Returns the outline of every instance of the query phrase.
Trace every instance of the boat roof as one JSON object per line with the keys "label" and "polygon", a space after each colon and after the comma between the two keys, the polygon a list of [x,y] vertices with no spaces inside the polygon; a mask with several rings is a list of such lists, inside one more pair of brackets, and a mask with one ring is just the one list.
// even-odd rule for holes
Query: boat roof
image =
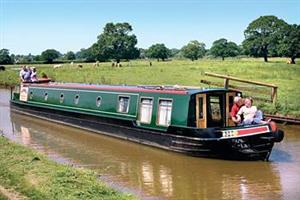
{"label": "boat roof", "polygon": [[73,89],[78,89],[95,90],[114,91],[125,92],[158,93],[171,94],[186,95],[190,95],[199,93],[216,92],[221,92],[228,91],[228,89],[222,88],[203,88],[191,86],[180,86],[176,85],[172,86],[154,85],[105,85],[93,84],[71,83],[65,83],[52,82],[48,83],[28,83],[22,84],[26,86],[37,87],[50,88]]}

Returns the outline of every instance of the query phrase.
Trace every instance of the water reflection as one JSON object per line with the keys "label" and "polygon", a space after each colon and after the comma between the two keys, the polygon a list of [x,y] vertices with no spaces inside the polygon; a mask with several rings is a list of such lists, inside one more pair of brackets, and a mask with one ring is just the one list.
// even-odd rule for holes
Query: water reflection
{"label": "water reflection", "polygon": [[195,158],[168,152],[135,144],[130,142],[126,142],[76,129],[47,122],[38,119],[34,119],[12,113],[11,115],[13,124],[15,129],[15,139],[23,143],[34,147],[48,154],[53,158],[68,158],[68,160],[64,160],[59,159],[60,162],[70,162],[75,165],[92,168],[102,175],[113,184],[123,185],[134,190],[138,189],[143,197],[151,197],[158,196],[170,199],[197,199],[216,198],[220,199],[235,198],[242,199],[281,198],[281,190],[280,179],[277,169],[273,167],[270,163],[262,162],[238,162],[218,160]]}
{"label": "water reflection", "polygon": [[[145,199],[296,199],[299,195],[297,188],[300,182],[300,135],[294,132],[299,128],[292,128],[292,132],[285,138],[283,143],[276,145],[271,157],[271,162],[241,162],[195,158],[116,139],[45,121],[13,113],[9,114],[9,108],[7,104],[3,105],[0,98],[1,119],[0,126],[8,137],[42,151],[57,161],[94,169],[106,181],[111,185],[122,190],[133,192]],[[289,156],[289,161],[282,161],[282,152]]]}

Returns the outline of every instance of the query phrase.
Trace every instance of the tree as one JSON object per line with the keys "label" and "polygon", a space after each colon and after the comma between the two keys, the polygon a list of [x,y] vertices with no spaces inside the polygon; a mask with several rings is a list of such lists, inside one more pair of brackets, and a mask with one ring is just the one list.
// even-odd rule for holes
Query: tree
{"label": "tree", "polygon": [[41,56],[44,61],[46,61],[46,63],[52,63],[53,61],[54,60],[60,57],[60,53],[54,49],[48,49],[44,51],[43,51],[41,55]]}
{"label": "tree", "polygon": [[227,41],[227,39],[221,38],[221,39],[214,41],[212,46],[210,50],[210,54],[216,57],[222,57],[222,61],[223,59],[224,61],[225,57],[233,57],[238,55],[239,53],[239,47],[233,42]]}
{"label": "tree", "polygon": [[0,64],[12,64],[13,62],[13,61],[10,56],[9,54],[9,50],[7,49],[1,49],[0,52]]}
{"label": "tree", "polygon": [[180,52],[180,49],[175,48],[171,48],[173,49],[170,49],[169,53],[170,51],[170,57],[177,57]]}
{"label": "tree", "polygon": [[68,52],[67,52],[65,56],[67,60],[75,60],[76,58],[76,56],[74,52],[70,51]]}
{"label": "tree", "polygon": [[280,37],[280,32],[286,27],[287,23],[281,19],[279,19],[275,16],[262,16],[257,19],[251,22],[248,26],[246,30],[244,31],[245,39],[243,42],[243,46],[247,54],[257,57],[262,56],[264,57],[264,61],[267,62],[268,58],[269,52],[272,52],[274,55],[276,51],[276,47],[281,38]]}
{"label": "tree", "polygon": [[197,58],[202,58],[205,54],[206,50],[205,49],[205,44],[203,43],[201,43],[195,40],[191,41],[185,46],[181,49],[182,52],[184,57],[192,60],[193,61],[199,59]]}
{"label": "tree", "polygon": [[282,56],[290,57],[291,61],[291,64],[295,64],[295,59],[300,56],[300,25],[293,24],[295,25],[288,25],[286,29],[283,32],[283,38],[280,42],[278,46],[278,53]]}
{"label": "tree", "polygon": [[130,34],[133,29],[129,23],[107,23],[104,28],[103,33],[98,36],[98,41],[92,47],[92,51],[94,55],[97,59],[115,59],[118,64],[121,59],[133,59],[139,57],[139,50],[135,47],[137,43],[137,39],[134,34]]}
{"label": "tree", "polygon": [[155,44],[151,46],[150,46],[148,50],[147,51],[147,56],[151,58],[156,58],[159,62],[159,59],[162,59],[163,61],[167,58],[169,57],[170,51],[164,44]]}
{"label": "tree", "polygon": [[140,48],[139,49],[139,58],[141,59],[145,59],[146,57],[146,49]]}

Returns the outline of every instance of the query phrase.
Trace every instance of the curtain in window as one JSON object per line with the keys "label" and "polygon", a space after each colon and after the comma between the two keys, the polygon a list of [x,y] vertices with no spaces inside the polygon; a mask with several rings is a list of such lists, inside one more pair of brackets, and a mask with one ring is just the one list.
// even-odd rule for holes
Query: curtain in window
{"label": "curtain in window", "polygon": [[149,123],[151,122],[152,112],[152,103],[153,105],[152,99],[148,99],[145,98],[141,99],[140,114],[140,121],[143,123]]}
{"label": "curtain in window", "polygon": [[160,100],[159,103],[159,115],[158,124],[161,125],[165,126],[169,126],[171,121],[172,102],[171,100]]}
{"label": "curtain in window", "polygon": [[129,97],[119,97],[119,105],[118,112],[122,112],[127,113],[128,111],[129,101]]}

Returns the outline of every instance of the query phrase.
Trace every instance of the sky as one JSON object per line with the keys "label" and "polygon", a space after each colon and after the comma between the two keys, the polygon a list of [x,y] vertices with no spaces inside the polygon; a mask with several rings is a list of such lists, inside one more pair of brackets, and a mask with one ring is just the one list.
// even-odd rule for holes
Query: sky
{"label": "sky", "polygon": [[159,43],[163,43],[169,48],[180,48],[192,40],[197,40],[205,43],[207,48],[210,48],[214,40],[225,38],[238,44],[242,42],[244,38],[244,31],[250,22],[261,16],[268,15],[274,15],[290,24],[300,24],[300,0],[109,0],[0,0],[0,49],[4,48],[9,49],[10,53],[26,55],[30,53],[36,55],[47,49],[55,49],[63,53],[70,51],[76,52],[83,48],[87,48],[97,41],[97,35],[101,34],[106,23],[111,22],[127,22],[133,26],[133,33],[137,36],[139,48],[147,48],[153,44]]}

